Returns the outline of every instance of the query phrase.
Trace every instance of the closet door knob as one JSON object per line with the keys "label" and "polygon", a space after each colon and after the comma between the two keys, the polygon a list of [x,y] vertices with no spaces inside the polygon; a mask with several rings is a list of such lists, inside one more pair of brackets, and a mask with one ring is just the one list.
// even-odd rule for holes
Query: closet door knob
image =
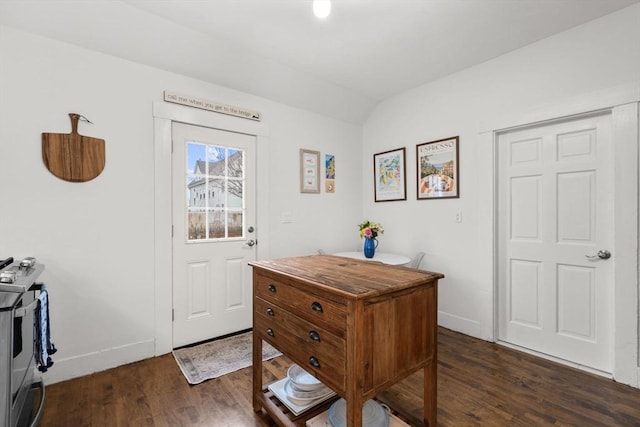
{"label": "closet door knob", "polygon": [[586,258],[591,260],[598,259],[603,259],[605,260],[611,258],[611,252],[607,250],[599,250],[596,255],[585,255]]}

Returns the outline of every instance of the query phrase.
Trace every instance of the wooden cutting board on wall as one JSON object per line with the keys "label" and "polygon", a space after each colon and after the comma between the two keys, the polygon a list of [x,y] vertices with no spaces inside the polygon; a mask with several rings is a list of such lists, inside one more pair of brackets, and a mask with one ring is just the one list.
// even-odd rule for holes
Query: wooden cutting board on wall
{"label": "wooden cutting board on wall", "polygon": [[44,163],[48,170],[60,179],[72,182],[84,182],[94,179],[103,171],[106,159],[105,150],[105,140],[86,136],[78,134],[78,121],[82,116],[76,113],[69,113],[73,130],[70,134],[48,133],[42,133],[42,154]]}

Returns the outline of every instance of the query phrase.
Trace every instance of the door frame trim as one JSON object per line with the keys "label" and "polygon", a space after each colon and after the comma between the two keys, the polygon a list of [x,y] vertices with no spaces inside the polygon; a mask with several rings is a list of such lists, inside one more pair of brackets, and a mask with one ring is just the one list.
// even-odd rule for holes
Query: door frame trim
{"label": "door frame trim", "polygon": [[[491,189],[485,202],[478,205],[479,240],[486,246],[478,248],[481,259],[478,265],[484,267],[480,277],[487,277],[487,281],[481,284],[485,297],[482,305],[489,308],[483,311],[482,337],[496,342],[498,323],[498,205],[498,188],[497,151],[498,135],[503,132],[531,125],[573,117],[600,111],[610,111],[612,115],[612,126],[614,146],[614,156],[616,189],[614,193],[614,246],[616,261],[614,268],[614,298],[613,378],[617,381],[636,387],[640,387],[639,348],[638,276],[640,261],[639,257],[638,174],[640,161],[638,148],[639,138],[638,132],[640,92],[640,85],[633,83],[568,99],[532,111],[496,119],[492,126],[481,125],[479,135],[478,162],[489,167],[479,169],[477,179],[481,182],[492,182]],[[627,320],[636,318],[636,323]]]}
{"label": "door frame trim", "polygon": [[[172,123],[177,122],[256,136],[256,155],[258,159],[268,159],[268,149],[270,128],[266,121],[257,122],[179,105],[160,102],[153,102],[154,146],[154,256],[155,348],[154,355],[158,356],[172,351],[172,238],[171,234],[172,222],[171,196],[172,170],[171,156],[172,142]],[[260,242],[256,249],[256,257],[260,260],[269,256],[268,208],[268,176],[267,169],[268,161],[256,162],[256,228],[259,234]]]}

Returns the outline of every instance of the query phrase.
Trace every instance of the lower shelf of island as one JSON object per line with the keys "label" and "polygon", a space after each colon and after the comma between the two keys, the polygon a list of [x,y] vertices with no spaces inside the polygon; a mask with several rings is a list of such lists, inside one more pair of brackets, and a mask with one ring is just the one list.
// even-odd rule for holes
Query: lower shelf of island
{"label": "lower shelf of island", "polygon": [[[327,400],[322,402],[306,411],[297,415],[291,412],[287,406],[281,402],[275,394],[270,389],[264,389],[262,393],[262,408],[270,417],[274,421],[280,426],[285,427],[308,427],[307,422],[328,411],[331,405],[341,397],[337,395]],[[410,427],[409,418],[391,409],[390,423],[388,427]]]}
{"label": "lower shelf of island", "polygon": [[312,418],[328,410],[331,405],[341,397],[337,395],[298,415],[293,414],[277,397],[273,392],[268,389],[264,389],[262,395],[262,408],[277,424],[283,427],[305,427],[307,421]]}

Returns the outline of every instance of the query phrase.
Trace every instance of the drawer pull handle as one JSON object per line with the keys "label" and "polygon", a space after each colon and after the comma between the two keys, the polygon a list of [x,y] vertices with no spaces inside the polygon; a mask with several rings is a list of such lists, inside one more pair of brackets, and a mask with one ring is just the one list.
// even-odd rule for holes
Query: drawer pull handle
{"label": "drawer pull handle", "polygon": [[309,359],[309,362],[313,367],[318,368],[320,367],[320,363],[319,361],[315,356],[311,356]]}
{"label": "drawer pull handle", "polygon": [[315,301],[311,304],[311,307],[314,311],[319,312],[323,312],[323,310],[322,306],[319,302]]}
{"label": "drawer pull handle", "polygon": [[318,332],[314,330],[311,330],[309,333],[309,337],[313,340],[319,342],[320,342],[320,336]]}
{"label": "drawer pull handle", "polygon": [[266,314],[270,316],[274,316],[275,314],[274,310],[270,307],[269,306],[266,310]]}
{"label": "drawer pull handle", "polygon": [[268,336],[274,337],[275,334],[272,328],[267,328],[266,332]]}
{"label": "drawer pull handle", "polygon": [[269,284],[268,286],[268,290],[273,293],[277,292],[276,291],[276,286],[272,284]]}

